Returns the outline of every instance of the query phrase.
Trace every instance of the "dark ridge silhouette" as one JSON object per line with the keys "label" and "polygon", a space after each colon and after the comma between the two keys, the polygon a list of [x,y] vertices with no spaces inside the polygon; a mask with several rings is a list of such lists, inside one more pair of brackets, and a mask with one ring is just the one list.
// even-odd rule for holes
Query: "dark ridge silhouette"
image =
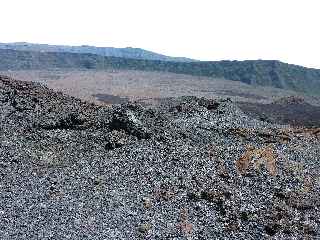
{"label": "dark ridge silhouette", "polygon": [[191,59],[180,57],[173,57],[167,56],[146,50],[139,48],[135,48],[129,47],[125,48],[103,47],[98,47],[85,45],[79,46],[54,45],[42,44],[38,44],[23,42],[19,42],[15,43],[0,43],[0,49],[8,49],[22,51],[27,51],[50,52],[58,52],[79,53],[83,53],[94,54],[104,56],[109,56],[116,57],[137,59],[156,60],[166,61],[187,62],[196,61]]}

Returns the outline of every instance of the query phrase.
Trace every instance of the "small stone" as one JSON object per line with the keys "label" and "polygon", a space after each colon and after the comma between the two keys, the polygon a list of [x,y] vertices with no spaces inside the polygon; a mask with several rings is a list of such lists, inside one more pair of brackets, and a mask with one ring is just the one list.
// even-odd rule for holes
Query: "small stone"
{"label": "small stone", "polygon": [[138,232],[145,233],[146,233],[150,231],[152,227],[151,224],[147,223],[143,223],[145,224],[141,224],[138,229],[140,231]]}
{"label": "small stone", "polygon": [[152,204],[151,199],[147,198],[143,198],[142,202],[143,200],[143,206],[148,209],[151,208]]}

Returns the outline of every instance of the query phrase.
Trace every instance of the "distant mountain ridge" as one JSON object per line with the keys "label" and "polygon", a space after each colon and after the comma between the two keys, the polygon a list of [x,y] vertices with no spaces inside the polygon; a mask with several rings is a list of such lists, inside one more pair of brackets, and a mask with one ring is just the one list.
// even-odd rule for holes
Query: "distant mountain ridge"
{"label": "distant mountain ridge", "polygon": [[17,70],[40,69],[65,68],[82,69],[93,69],[102,70],[111,69],[130,70],[153,71],[167,72],[190,75],[222,78],[229,80],[240,81],[252,85],[273,87],[305,93],[311,95],[320,95],[320,70],[316,69],[312,69],[271,60],[224,61],[208,62],[177,62],[133,59],[113,57],[108,57],[92,54],[83,54],[63,52],[49,52],[4,50],[0,49],[0,70]]}
{"label": "distant mountain ridge", "polygon": [[18,42],[14,43],[0,43],[0,49],[8,49],[20,51],[29,51],[52,52],[60,52],[77,53],[81,53],[94,54],[109,57],[116,57],[136,59],[168,61],[183,62],[187,62],[196,61],[191,59],[180,57],[172,57],[160,54],[150,51],[139,48],[133,48],[129,47],[125,48],[103,47],[98,47],[85,45],[79,46],[56,45],[42,44],[38,44],[23,42]]}

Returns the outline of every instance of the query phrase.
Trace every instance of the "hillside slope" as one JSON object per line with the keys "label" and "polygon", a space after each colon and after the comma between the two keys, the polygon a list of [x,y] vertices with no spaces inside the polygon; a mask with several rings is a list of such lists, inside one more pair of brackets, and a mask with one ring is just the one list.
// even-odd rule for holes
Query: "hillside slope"
{"label": "hillside slope", "polygon": [[278,100],[270,104],[248,103],[238,103],[238,105],[246,114],[258,119],[270,122],[281,124],[288,124],[296,126],[320,127],[320,107],[312,105],[308,103],[301,99],[294,97],[286,97]]}
{"label": "hillside slope", "polygon": [[0,137],[1,141],[0,156],[0,220],[1,224],[0,239],[20,239],[271,239],[318,239],[320,235],[320,188],[319,175],[320,129],[297,129],[254,120],[246,115],[228,100],[211,100],[188,97],[167,100],[159,106],[145,108],[138,104],[129,104],[111,107],[97,106],[50,90],[38,84],[23,82],[0,76]]}
{"label": "hillside slope", "polygon": [[20,43],[0,43],[0,49],[8,49],[22,51],[29,51],[52,52],[58,52],[81,53],[86,53],[99,55],[104,56],[109,56],[116,57],[137,59],[154,60],[169,61],[186,62],[195,61],[187,58],[179,57],[171,57],[160,54],[146,50],[138,48],[133,48],[129,47],[125,48],[103,47],[87,46],[88,45],[80,46],[53,45],[43,44],[37,44],[22,42]]}
{"label": "hillside slope", "polygon": [[312,95],[320,95],[320,70],[316,69],[312,69],[271,60],[226,61],[210,62],[176,62],[156,61],[133,59],[111,57],[107,57],[91,54],[59,53],[56,52],[52,53],[30,52],[9,50],[0,50],[0,70],[42,69],[59,68],[92,69],[120,69],[131,70],[154,71],[160,71],[200,76],[224,78],[228,80],[239,81],[253,85],[264,86],[268,86],[296,91],[306,93]]}

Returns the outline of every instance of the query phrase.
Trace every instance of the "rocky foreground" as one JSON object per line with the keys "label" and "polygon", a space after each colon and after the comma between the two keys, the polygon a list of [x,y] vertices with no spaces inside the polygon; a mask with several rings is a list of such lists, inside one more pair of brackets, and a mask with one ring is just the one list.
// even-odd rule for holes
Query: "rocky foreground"
{"label": "rocky foreground", "polygon": [[0,114],[1,118],[0,133],[1,144],[0,153],[0,239],[223,239],[320,239],[320,129],[282,126],[256,120],[246,115],[229,100],[211,100],[188,97],[168,100],[157,106],[146,107],[133,103],[113,107],[97,106],[50,90],[38,84],[13,80],[6,77],[0,77]]}

